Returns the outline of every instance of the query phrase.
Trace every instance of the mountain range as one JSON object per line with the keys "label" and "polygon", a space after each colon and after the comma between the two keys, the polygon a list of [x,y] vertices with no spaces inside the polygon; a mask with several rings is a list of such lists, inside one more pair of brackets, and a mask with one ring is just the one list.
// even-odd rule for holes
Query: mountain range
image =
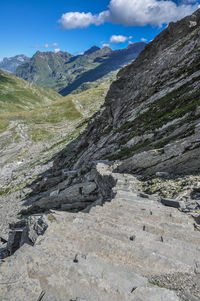
{"label": "mountain range", "polygon": [[5,57],[1,62],[0,60],[0,69],[11,73],[15,72],[18,66],[29,61],[31,59],[23,54],[20,55],[17,55],[13,57],[8,57],[10,58]]}
{"label": "mountain range", "polygon": [[19,66],[18,67],[15,73],[18,77],[40,86],[50,88],[55,90],[64,96],[74,91],[79,92],[86,89],[97,86],[103,81],[110,79],[114,79],[117,70],[133,61],[144,48],[146,44],[142,42],[140,43],[135,43],[130,45],[124,49],[114,51],[107,47],[101,48],[94,46],[88,50],[83,54],[75,56],[72,55],[67,52],[60,51],[56,53],[50,52],[42,52],[38,51],[29,61]]}

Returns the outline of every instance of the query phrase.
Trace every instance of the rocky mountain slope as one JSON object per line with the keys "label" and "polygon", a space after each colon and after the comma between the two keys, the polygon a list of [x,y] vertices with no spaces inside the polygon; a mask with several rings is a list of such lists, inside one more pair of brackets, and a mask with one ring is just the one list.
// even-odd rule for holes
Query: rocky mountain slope
{"label": "rocky mountain slope", "polygon": [[82,55],[73,56],[66,52],[61,51],[57,53],[49,52],[38,52],[33,56],[29,62],[22,65],[17,68],[16,73],[17,76],[23,79],[41,86],[53,89],[65,96],[75,90],[81,91],[92,87],[96,87],[100,83],[108,79],[114,79],[115,74],[112,73],[135,59],[145,46],[145,43],[135,43],[130,45],[125,49],[114,51],[107,47],[101,49],[95,46],[88,50]]}
{"label": "rocky mountain slope", "polygon": [[[200,255],[199,251],[200,227],[200,180],[199,172],[200,166],[199,156],[200,148],[200,56],[200,9],[193,14],[176,23],[172,23],[148,45],[134,62],[120,71],[117,80],[111,85],[104,104],[90,120],[87,127],[78,137],[52,158],[50,168],[46,170],[31,184],[22,205],[18,223],[10,225],[10,233],[7,246],[1,251],[1,256],[6,258],[0,266],[2,278],[0,287],[3,300],[26,298],[33,300],[88,300],[131,300],[138,301],[165,300],[198,301],[200,297]],[[185,199],[159,199],[158,195],[150,196],[141,192],[143,183],[138,180],[164,177],[169,181],[174,176],[190,176],[194,175],[197,180],[193,187],[187,187],[189,193]],[[5,257],[14,253],[9,259]]]}
{"label": "rocky mountain slope", "polygon": [[13,57],[8,57],[10,58],[5,57],[1,62],[0,60],[0,69],[4,70],[5,71],[10,72],[12,73],[16,71],[17,67],[24,63],[28,62],[30,59],[30,58],[22,54],[21,55],[17,55]]}
{"label": "rocky mountain slope", "polygon": [[199,68],[200,64],[199,57],[200,40],[199,33],[199,20],[200,10],[195,14],[176,23],[170,23],[168,27],[151,42],[134,62],[120,71],[118,75],[118,80],[113,83],[107,95],[104,107],[93,119],[83,135],[71,145],[64,150],[55,163],[55,167],[64,166],[68,168],[83,168],[90,160],[106,159],[123,161],[117,170],[135,173],[154,174],[159,170],[176,173],[183,173],[198,172],[200,167],[198,154],[200,146],[199,142],[200,104],[200,83],[199,79],[200,73]]}

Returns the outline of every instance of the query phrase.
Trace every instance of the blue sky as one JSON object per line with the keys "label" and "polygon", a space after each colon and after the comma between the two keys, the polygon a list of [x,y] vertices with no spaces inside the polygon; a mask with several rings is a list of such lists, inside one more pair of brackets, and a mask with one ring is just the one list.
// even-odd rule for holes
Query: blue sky
{"label": "blue sky", "polygon": [[169,1],[161,0],[100,0],[96,1],[92,0],[75,0],[71,1],[63,0],[0,0],[0,39],[1,43],[0,54],[0,59],[22,53],[31,56],[38,50],[43,51],[53,51],[56,49],[67,51],[73,54],[82,52],[94,45],[101,46],[109,43],[111,48],[115,49],[127,46],[129,42],[134,42],[141,41],[142,38],[150,41],[165,27],[168,22],[177,20],[197,9],[199,1],[191,0]]}

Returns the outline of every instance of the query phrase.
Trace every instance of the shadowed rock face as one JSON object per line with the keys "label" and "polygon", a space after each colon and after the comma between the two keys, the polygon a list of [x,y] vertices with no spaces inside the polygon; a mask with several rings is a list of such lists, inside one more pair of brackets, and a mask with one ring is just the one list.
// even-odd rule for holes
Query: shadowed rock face
{"label": "shadowed rock face", "polygon": [[55,168],[62,166],[80,168],[92,160],[106,159],[113,160],[121,159],[122,163],[118,170],[148,174],[153,174],[158,171],[167,171],[177,173],[188,173],[199,171],[200,163],[198,156],[200,145],[200,55],[200,37],[199,33],[200,25],[200,10],[176,23],[172,23],[148,45],[134,62],[120,71],[118,75],[118,80],[113,83],[107,95],[105,103],[100,112],[93,117],[83,135],[65,149],[55,162]]}

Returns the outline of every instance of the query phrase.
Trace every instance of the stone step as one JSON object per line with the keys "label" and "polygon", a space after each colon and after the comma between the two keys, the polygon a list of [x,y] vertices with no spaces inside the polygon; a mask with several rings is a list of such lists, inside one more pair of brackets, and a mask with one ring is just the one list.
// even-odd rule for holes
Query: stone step
{"label": "stone step", "polygon": [[[184,241],[192,243],[198,245],[200,244],[200,239],[199,232],[195,231],[192,223],[188,217],[187,219],[187,223],[183,224],[179,223],[173,223],[168,220],[159,222],[153,220],[153,215],[150,221],[151,216],[147,221],[143,212],[141,217],[137,218],[134,214],[125,211],[125,215],[123,211],[116,211],[111,206],[108,210],[107,206],[105,211],[103,207],[95,207],[90,214],[91,214],[97,218],[100,214],[102,219],[103,217],[105,221],[109,221],[114,224],[119,225],[121,224],[133,227],[138,231],[143,229],[144,225],[146,232],[168,237],[175,238]],[[180,212],[180,216],[182,215]]]}
{"label": "stone step", "polygon": [[[163,273],[178,272],[189,272],[193,271],[193,267],[183,262],[178,260],[173,256],[169,257],[166,251],[165,245],[160,242],[158,242],[155,248],[149,244],[144,248],[142,243],[134,244],[129,240],[126,242],[120,240],[112,237],[108,233],[107,235],[101,232],[94,231],[94,229],[90,229],[90,226],[86,227],[86,229],[83,229],[82,224],[77,225],[73,223],[70,227],[68,232],[65,227],[59,228],[62,233],[62,237],[76,249],[83,252],[95,254],[99,257],[110,259],[117,264],[122,265],[128,265],[137,273],[143,274],[143,275],[160,273],[161,270]],[[160,246],[157,250],[156,248],[156,247]]]}
{"label": "stone step", "polygon": [[[5,301],[37,300],[48,301],[144,301],[179,301],[177,295],[172,291],[152,285],[147,279],[163,279],[167,274],[172,278],[197,275],[198,261],[200,262],[200,236],[198,231],[194,231],[193,220],[176,209],[164,206],[155,200],[139,197],[134,190],[137,180],[130,175],[112,174],[117,181],[116,186],[113,190],[115,197],[111,202],[107,202],[102,206],[93,207],[88,214],[81,212],[77,214],[67,212],[55,211],[48,215],[44,215],[48,226],[44,236],[39,236],[34,247],[24,245],[16,253],[0,266],[0,300]],[[170,279],[171,288],[175,288],[176,284]]]}
{"label": "stone step", "polygon": [[180,212],[176,210],[168,212],[163,211],[163,207],[159,206],[152,206],[148,207],[144,206],[140,207],[136,204],[129,206],[126,202],[122,201],[117,201],[115,202],[110,203],[106,203],[102,206],[104,207],[106,211],[109,210],[115,210],[116,212],[121,211],[126,213],[127,211],[135,216],[141,216],[146,218],[144,219],[148,219],[148,218],[160,221],[161,219],[175,223],[188,223],[188,216],[180,214]]}
{"label": "stone step", "polygon": [[[78,228],[83,229],[83,228],[88,230],[97,232],[119,240],[128,245],[130,245],[130,243],[134,244],[134,247],[145,248],[152,248],[152,252],[156,249],[164,255],[166,255],[166,250],[168,250],[167,256],[171,258],[172,257],[192,266],[194,265],[194,258],[198,258],[200,255],[200,248],[198,251],[197,246],[184,242],[173,239],[165,238],[167,237],[148,233],[144,231],[138,230],[134,228],[129,227],[120,225],[120,226],[106,222],[100,218],[95,220],[93,219],[89,220],[89,218],[86,220],[84,216],[82,217],[77,217],[73,222]],[[187,253],[186,257],[182,256]],[[132,242],[131,237],[134,237]]]}
{"label": "stone step", "polygon": [[[73,221],[73,223],[81,224],[81,227],[90,228],[96,231],[101,232],[109,233],[109,235],[124,241],[130,240],[130,236],[136,236],[138,241],[149,241],[152,243],[157,242],[161,242],[169,245],[173,245],[174,248],[181,248],[180,253],[184,248],[188,252],[197,252],[197,248],[200,253],[200,248],[198,248],[198,244],[192,244],[192,243],[176,239],[172,237],[162,236],[158,234],[151,233],[147,231],[143,231],[140,226],[133,224],[135,223],[130,224],[120,223],[116,224],[116,222],[111,219],[107,219],[101,216],[96,216],[96,217],[88,215],[86,220],[84,214],[79,214]],[[162,240],[163,237],[163,242]]]}
{"label": "stone step", "polygon": [[[134,217],[134,222],[139,221],[142,219],[143,224],[145,219],[147,225],[149,223],[158,225],[164,222],[166,223],[169,222],[174,226],[175,226],[181,230],[184,224],[184,230],[186,226],[190,231],[194,231],[193,220],[193,219],[185,215],[185,216],[177,211],[174,211],[173,214],[160,215],[160,209],[157,214],[157,210],[159,208],[153,207],[148,207],[148,210],[146,210],[145,206],[137,207],[128,209],[123,203],[118,203],[117,205],[113,203],[107,203],[102,207],[98,206],[91,209],[90,213],[91,215],[95,215],[102,214],[102,215],[111,217],[120,218],[124,217],[126,220],[130,218],[132,220],[133,215]],[[158,219],[159,215],[160,217],[159,221]]]}
{"label": "stone step", "polygon": [[[48,296],[51,296],[52,300],[74,300],[79,297],[82,300],[102,300],[111,301],[130,300],[133,288],[146,287],[149,281],[144,277],[138,275],[132,271],[118,266],[109,261],[97,256],[88,254],[82,254],[79,250],[60,244],[60,237],[52,239],[45,239],[45,244],[35,246],[33,250],[28,247],[23,248],[23,254],[18,251],[18,261],[13,272],[12,278],[19,282],[22,275],[20,274],[23,270],[23,278],[25,274],[31,285],[34,279],[40,279],[41,290],[32,290],[31,298],[27,298],[31,288],[28,284],[25,290],[19,288],[18,293],[15,288],[16,298],[13,293],[13,299],[9,299],[10,294],[6,298],[9,288],[0,284],[0,293],[6,297],[2,301],[38,300],[42,289],[44,293],[48,288],[48,293],[44,299]],[[4,264],[4,269],[0,277],[0,281],[9,282],[8,274],[3,272],[9,269],[12,270],[11,262]],[[30,251],[35,260],[28,261]],[[60,246],[56,252],[52,245]],[[37,266],[37,258],[40,258],[40,264]]]}
{"label": "stone step", "polygon": [[[188,216],[184,214],[180,213],[180,211],[175,208],[167,207],[156,201],[146,200],[143,202],[144,199],[134,198],[130,199],[126,199],[114,197],[116,198],[112,200],[113,201],[108,203],[108,202],[103,205],[108,209],[111,205],[114,209],[114,207],[123,207],[124,212],[125,210],[129,211],[132,210],[136,211],[140,210],[150,212],[150,211],[154,212],[154,215],[158,214],[157,215],[178,217],[183,220],[186,221],[188,220]],[[92,210],[95,210],[96,206],[95,208]],[[98,207],[97,210],[99,209]]]}

